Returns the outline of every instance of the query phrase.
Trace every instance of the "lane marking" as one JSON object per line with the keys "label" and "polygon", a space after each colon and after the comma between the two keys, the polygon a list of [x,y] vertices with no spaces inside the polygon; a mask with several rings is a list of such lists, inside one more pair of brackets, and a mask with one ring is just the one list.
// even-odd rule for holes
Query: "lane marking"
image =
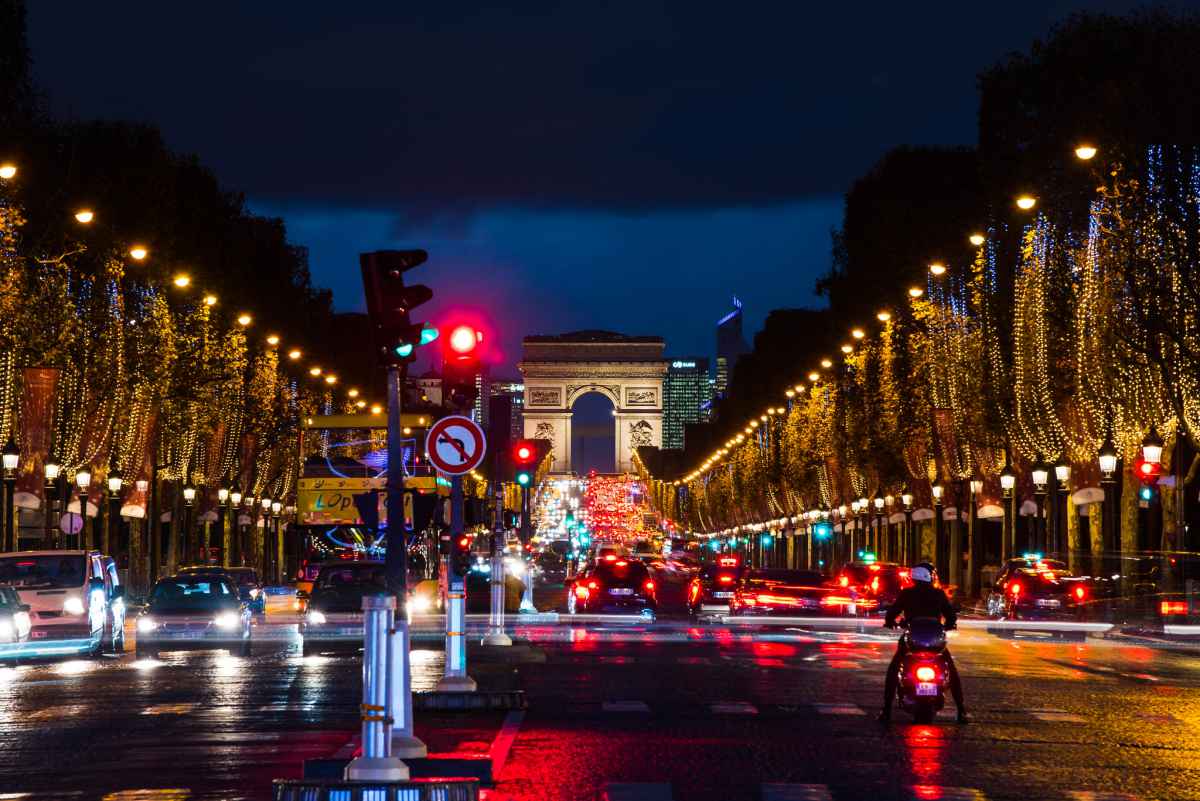
{"label": "lane marking", "polygon": [[915,785],[910,788],[911,798],[915,801],[926,799],[939,799],[939,801],[986,801],[986,797],[979,789],[956,787],[946,787],[934,785]]}
{"label": "lane marking", "polygon": [[177,715],[187,714],[196,709],[200,705],[197,703],[178,703],[174,704],[161,704],[150,706],[142,710],[141,715]]}
{"label": "lane marking", "polygon": [[614,701],[606,701],[602,702],[602,710],[606,712],[623,713],[649,713],[649,708],[643,701],[629,700],[618,700]]}
{"label": "lane marking", "polygon": [[1079,715],[1063,711],[1053,710],[1044,710],[1042,711],[1032,710],[1031,714],[1038,719],[1047,722],[1082,723],[1087,722],[1087,719]]}
{"label": "lane marking", "polygon": [[814,704],[814,707],[819,714],[826,715],[845,715],[864,716],[867,714],[861,707],[851,704]]}
{"label": "lane marking", "polygon": [[804,784],[771,783],[761,785],[761,801],[833,801],[833,797],[827,785],[821,784]]}
{"label": "lane marking", "polygon": [[673,793],[670,783],[607,783],[604,788],[601,797],[604,801],[673,801]]}
{"label": "lane marking", "polygon": [[1140,801],[1140,797],[1129,794],[1117,792],[1078,790],[1069,792],[1069,797],[1075,801]]}
{"label": "lane marking", "polygon": [[732,701],[730,702],[720,702],[711,704],[710,709],[714,714],[727,715],[758,715],[758,709],[753,705],[749,703],[740,701]]}
{"label": "lane marking", "polygon": [[513,710],[506,715],[501,728],[489,748],[489,752],[492,763],[492,781],[498,781],[500,777],[511,748],[516,738],[525,714],[524,710]]}

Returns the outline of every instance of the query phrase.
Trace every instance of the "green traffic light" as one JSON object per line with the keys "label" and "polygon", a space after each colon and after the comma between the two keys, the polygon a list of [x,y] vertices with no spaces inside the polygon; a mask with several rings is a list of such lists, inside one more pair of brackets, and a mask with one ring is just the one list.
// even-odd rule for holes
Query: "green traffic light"
{"label": "green traffic light", "polygon": [[528,486],[532,481],[531,475],[527,472],[518,472],[516,475],[516,482],[523,487]]}
{"label": "green traffic light", "polygon": [[419,345],[426,345],[438,339],[439,335],[438,329],[428,325],[422,327]]}
{"label": "green traffic light", "polygon": [[394,351],[397,356],[402,358],[406,358],[413,354],[414,346],[412,343],[403,343],[395,346]]}

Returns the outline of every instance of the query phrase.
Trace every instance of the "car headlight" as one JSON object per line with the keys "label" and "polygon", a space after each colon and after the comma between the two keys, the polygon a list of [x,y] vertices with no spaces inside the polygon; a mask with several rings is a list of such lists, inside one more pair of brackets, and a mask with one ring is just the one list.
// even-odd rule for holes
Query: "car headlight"
{"label": "car headlight", "polygon": [[320,625],[326,623],[326,616],[321,612],[317,610],[309,610],[306,615],[306,622],[311,625]]}
{"label": "car headlight", "polygon": [[64,613],[70,615],[82,615],[86,612],[83,602],[79,597],[72,596],[65,599],[63,606]]}
{"label": "car headlight", "polygon": [[138,617],[136,629],[140,633],[149,633],[157,629],[158,624],[153,618],[146,616]]}
{"label": "car headlight", "polygon": [[219,615],[214,618],[214,625],[223,629],[232,629],[237,627],[239,623],[239,616],[231,612],[227,612]]}
{"label": "car headlight", "polygon": [[0,620],[0,641],[16,641],[16,630],[13,622],[9,620]]}
{"label": "car headlight", "polygon": [[421,613],[429,611],[432,606],[432,602],[429,596],[425,595],[416,596],[411,599],[411,604],[413,611]]}
{"label": "car headlight", "polygon": [[252,599],[256,599],[260,592],[258,588],[250,588],[249,594]]}

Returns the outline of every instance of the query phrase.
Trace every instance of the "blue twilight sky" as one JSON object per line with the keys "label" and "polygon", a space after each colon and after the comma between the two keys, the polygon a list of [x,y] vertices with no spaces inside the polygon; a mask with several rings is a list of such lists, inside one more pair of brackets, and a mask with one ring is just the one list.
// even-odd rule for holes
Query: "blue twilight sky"
{"label": "blue twilight sky", "polygon": [[1069,13],[1084,9],[1124,13],[1140,3],[1117,0],[1013,0],[1003,3],[808,3],[659,0],[398,3],[386,0],[331,4],[322,0],[209,0],[203,2],[40,0],[29,3],[29,37],[37,83],[57,116],[138,120],[156,124],[174,149],[196,153],[231,190],[243,192],[254,211],[283,216],[293,242],[309,246],[314,282],[333,288],[339,310],[362,308],[356,254],[386,247],[421,246],[432,254],[419,276],[437,293],[434,313],[445,316],[459,303],[493,322],[504,372],[515,362],[521,336],[593,327],[665,336],[672,354],[711,354],[714,325],[735,292],[745,301],[750,336],[770,309],[814,304],[813,283],[829,266],[829,229],[839,222],[841,194],[887,150],[898,145],[957,145],[975,142],[976,74],[1012,51],[1023,51]]}

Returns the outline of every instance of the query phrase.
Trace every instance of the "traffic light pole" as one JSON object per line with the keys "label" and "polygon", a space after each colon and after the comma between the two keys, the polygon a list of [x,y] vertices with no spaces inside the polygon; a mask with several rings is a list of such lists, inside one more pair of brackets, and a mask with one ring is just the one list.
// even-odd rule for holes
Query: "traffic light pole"
{"label": "traffic light pole", "polygon": [[[531,539],[530,502],[530,488],[526,486],[521,488],[521,510],[519,538],[522,548],[522,559],[528,552],[527,546]],[[528,562],[526,566],[524,577],[524,590],[520,608],[520,612],[537,613],[533,600],[533,590],[534,574],[532,563]]]}
{"label": "traffic light pole", "polygon": [[445,645],[446,654],[444,675],[437,684],[437,690],[445,692],[475,692],[478,684],[466,674],[465,629],[465,577],[459,571],[453,552],[464,529],[464,509],[463,478],[456,474],[451,481],[450,555],[446,558],[447,568],[446,640]]}
{"label": "traffic light pole", "polygon": [[388,678],[387,683],[388,711],[392,721],[391,754],[399,759],[424,757],[428,753],[425,744],[413,735],[413,718],[410,661],[410,639],[407,606],[407,536],[404,513],[404,477],[401,414],[403,374],[400,366],[389,366],[387,374],[388,396],[388,423],[387,436],[388,458],[386,507],[388,520],[388,531],[385,560],[388,589],[396,596],[396,612],[393,625],[388,631]]}
{"label": "traffic light pole", "polygon": [[[491,605],[489,619],[488,630],[482,641],[482,645],[501,646],[512,646],[512,641],[505,631],[505,590],[503,552],[505,534],[503,515],[504,498],[502,482],[497,479],[493,481],[495,505],[492,542],[492,560],[490,574]],[[502,458],[498,453],[494,458],[499,467]]]}

